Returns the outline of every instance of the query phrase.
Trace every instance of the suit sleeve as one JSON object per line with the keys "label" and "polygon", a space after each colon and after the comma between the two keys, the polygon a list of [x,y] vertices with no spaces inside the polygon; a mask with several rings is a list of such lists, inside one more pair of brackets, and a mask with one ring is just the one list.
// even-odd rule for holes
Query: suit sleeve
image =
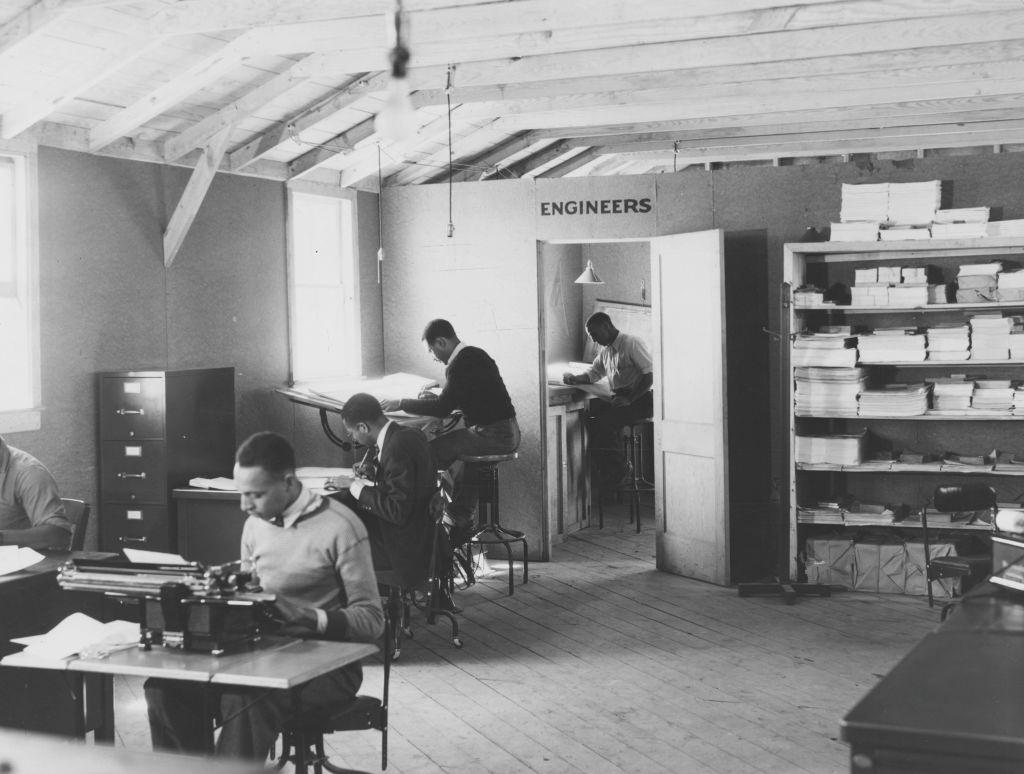
{"label": "suit sleeve", "polygon": [[375,485],[363,487],[358,498],[361,505],[369,509],[373,515],[385,521],[402,526],[408,523],[413,516],[416,504],[417,466],[408,443],[399,436],[391,441],[393,448],[389,448],[380,461],[380,467]]}

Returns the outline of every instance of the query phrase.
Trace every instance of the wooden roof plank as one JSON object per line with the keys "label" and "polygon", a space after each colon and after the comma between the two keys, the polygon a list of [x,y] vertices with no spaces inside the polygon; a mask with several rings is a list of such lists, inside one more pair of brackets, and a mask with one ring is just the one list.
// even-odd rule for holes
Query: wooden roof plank
{"label": "wooden roof plank", "polygon": [[373,118],[368,118],[362,122],[338,134],[326,143],[307,152],[297,158],[288,165],[289,171],[289,179],[301,178],[316,169],[327,160],[340,153],[348,152],[358,143],[373,135]]}
{"label": "wooden roof plank", "polygon": [[220,77],[240,63],[245,57],[251,55],[257,47],[258,36],[251,33],[244,33],[210,56],[204,58],[173,79],[155,89],[144,97],[120,111],[111,118],[94,128],[90,140],[90,151],[96,151],[119,137],[127,135],[153,117],[161,113],[204,85]]}

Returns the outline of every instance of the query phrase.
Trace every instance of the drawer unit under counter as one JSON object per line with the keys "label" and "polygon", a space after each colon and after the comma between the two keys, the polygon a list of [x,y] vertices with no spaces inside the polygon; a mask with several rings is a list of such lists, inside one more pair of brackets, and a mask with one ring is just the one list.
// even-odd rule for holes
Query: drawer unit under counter
{"label": "drawer unit under counter", "polygon": [[108,501],[149,502],[166,502],[168,493],[166,480],[167,466],[167,447],[163,441],[131,441],[118,440],[101,442],[101,483],[103,499]]}
{"label": "drawer unit under counter", "polygon": [[163,438],[165,433],[165,379],[161,376],[103,376],[100,380],[100,437],[106,439],[124,439]]}
{"label": "drawer unit under counter", "polygon": [[134,548],[165,552],[175,550],[174,536],[170,534],[167,504],[129,504],[104,502],[101,509],[101,550],[117,552],[124,548]]}

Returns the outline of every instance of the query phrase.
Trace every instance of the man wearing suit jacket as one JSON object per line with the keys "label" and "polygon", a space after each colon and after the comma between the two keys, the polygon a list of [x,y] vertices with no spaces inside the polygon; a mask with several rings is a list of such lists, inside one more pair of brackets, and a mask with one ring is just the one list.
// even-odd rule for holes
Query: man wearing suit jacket
{"label": "man wearing suit jacket", "polygon": [[341,414],[344,427],[353,439],[370,450],[364,463],[356,468],[357,476],[342,500],[347,502],[350,496],[369,533],[375,570],[395,570],[402,585],[412,585],[427,577],[434,530],[428,505],[436,489],[436,469],[426,436],[418,429],[402,426],[386,418],[377,399],[367,393],[358,393],[347,400]]}

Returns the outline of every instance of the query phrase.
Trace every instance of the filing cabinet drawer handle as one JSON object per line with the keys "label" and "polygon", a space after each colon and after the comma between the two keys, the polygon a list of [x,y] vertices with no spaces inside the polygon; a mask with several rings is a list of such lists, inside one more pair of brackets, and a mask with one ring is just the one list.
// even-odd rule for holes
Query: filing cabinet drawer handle
{"label": "filing cabinet drawer handle", "polygon": [[119,541],[122,543],[147,543],[147,536],[137,537],[119,536]]}
{"label": "filing cabinet drawer handle", "polygon": [[119,472],[116,475],[117,478],[124,479],[134,478],[137,479],[146,479],[146,472],[137,473]]}
{"label": "filing cabinet drawer handle", "polygon": [[145,413],[144,409],[128,409],[120,408],[115,410],[115,414],[123,416],[128,415],[144,415]]}

